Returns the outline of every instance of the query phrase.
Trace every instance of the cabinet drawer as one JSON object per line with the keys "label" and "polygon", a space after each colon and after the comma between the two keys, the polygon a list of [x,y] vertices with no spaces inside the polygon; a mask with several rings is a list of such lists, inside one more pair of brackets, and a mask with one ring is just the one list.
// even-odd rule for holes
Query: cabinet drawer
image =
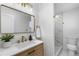
{"label": "cabinet drawer", "polygon": [[41,45],[38,45],[30,49],[24,51],[20,53],[16,54],[16,56],[40,56],[44,55],[43,51],[44,53],[43,48],[43,44],[39,44]]}
{"label": "cabinet drawer", "polygon": [[43,46],[41,45],[37,47],[36,47],[31,51],[30,51],[26,54],[29,56],[43,56]]}

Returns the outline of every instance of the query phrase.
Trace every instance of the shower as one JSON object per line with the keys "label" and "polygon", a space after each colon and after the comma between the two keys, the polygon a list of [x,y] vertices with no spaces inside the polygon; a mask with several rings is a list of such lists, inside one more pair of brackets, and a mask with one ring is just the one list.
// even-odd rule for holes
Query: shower
{"label": "shower", "polygon": [[61,51],[63,48],[63,19],[62,15],[56,15],[55,17],[54,15],[55,25],[55,55],[59,55]]}

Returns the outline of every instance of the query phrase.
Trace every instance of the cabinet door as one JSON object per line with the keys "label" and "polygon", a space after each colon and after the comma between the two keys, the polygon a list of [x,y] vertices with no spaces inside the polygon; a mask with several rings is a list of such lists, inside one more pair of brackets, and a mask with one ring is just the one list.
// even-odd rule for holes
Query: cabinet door
{"label": "cabinet door", "polygon": [[40,49],[33,50],[32,52],[28,53],[28,56],[43,56],[43,48],[38,48]]}

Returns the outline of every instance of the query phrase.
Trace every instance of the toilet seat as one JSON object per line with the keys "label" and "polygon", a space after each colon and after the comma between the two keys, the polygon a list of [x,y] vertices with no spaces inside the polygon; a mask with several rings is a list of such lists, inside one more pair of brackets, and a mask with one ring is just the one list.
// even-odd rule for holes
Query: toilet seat
{"label": "toilet seat", "polygon": [[77,46],[75,45],[67,44],[67,48],[70,50],[74,50],[73,51],[77,50]]}

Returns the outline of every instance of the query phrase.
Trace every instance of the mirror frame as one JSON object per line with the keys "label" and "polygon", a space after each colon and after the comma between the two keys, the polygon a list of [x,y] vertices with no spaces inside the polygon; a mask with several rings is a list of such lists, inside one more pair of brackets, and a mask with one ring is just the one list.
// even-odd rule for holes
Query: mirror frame
{"label": "mirror frame", "polygon": [[[33,32],[32,31],[26,32],[14,32],[15,34],[20,33],[33,33],[35,32],[35,20],[36,20],[34,15],[32,15],[23,11],[10,7],[3,4],[1,4],[0,7],[3,6],[9,8],[17,11],[20,12],[27,14],[34,17],[34,28]],[[5,33],[1,33],[1,31],[0,30],[0,33],[3,34]],[[0,9],[1,9],[2,8],[0,8]]]}

